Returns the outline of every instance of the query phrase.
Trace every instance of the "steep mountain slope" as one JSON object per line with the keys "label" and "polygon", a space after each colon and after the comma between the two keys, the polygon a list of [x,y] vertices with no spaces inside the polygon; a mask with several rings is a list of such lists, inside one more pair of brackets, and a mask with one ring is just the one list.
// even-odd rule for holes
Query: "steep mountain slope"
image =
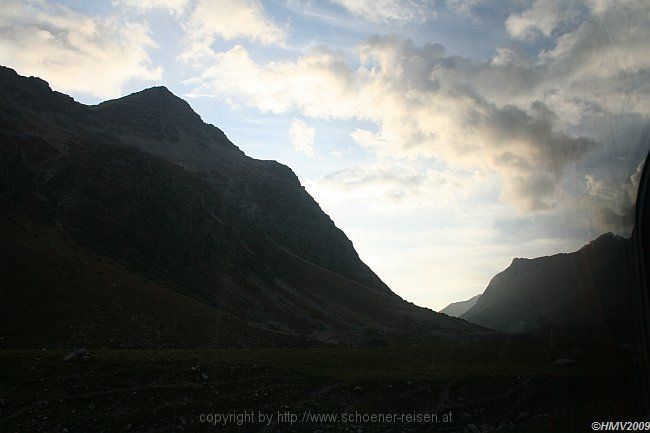
{"label": "steep mountain slope", "polygon": [[629,343],[637,338],[634,333],[638,326],[632,314],[638,292],[638,279],[634,246],[631,241],[609,233],[601,236],[576,252],[532,259],[515,258],[508,268],[494,277],[475,305],[460,317],[489,328],[507,332],[526,332],[549,329],[565,332],[578,332]]}
{"label": "steep mountain slope", "polygon": [[474,296],[471,298],[464,301],[453,302],[439,312],[454,317],[460,317],[476,304],[477,301],[481,295],[480,294]]}
{"label": "steep mountain slope", "polygon": [[69,344],[76,339],[98,345],[131,346],[309,344],[309,340],[358,342],[406,335],[424,336],[442,332],[474,332],[478,327],[412,305],[393,293],[359,258],[351,242],[311,198],[290,169],[274,161],[261,161],[247,157],[216,127],[205,124],[187,103],[160,86],[95,106],[81,105],[65,95],[53,91],[41,79],[21,77],[6,67],[0,70],[0,220],[4,230],[0,268],[12,269],[1,276],[3,302],[0,306],[2,341],[8,347]]}

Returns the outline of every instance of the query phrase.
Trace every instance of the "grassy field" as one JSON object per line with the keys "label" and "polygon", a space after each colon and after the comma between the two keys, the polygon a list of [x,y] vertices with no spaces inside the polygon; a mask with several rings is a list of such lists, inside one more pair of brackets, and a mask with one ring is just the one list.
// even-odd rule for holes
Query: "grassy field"
{"label": "grassy field", "polygon": [[[588,431],[590,421],[616,419],[631,413],[634,396],[632,369],[625,358],[611,353],[597,357],[590,350],[603,355],[603,348],[585,349],[572,367],[555,366],[553,361],[564,349],[550,350],[546,344],[505,341],[438,342],[434,344],[360,348],[334,347],[298,349],[140,350],[92,349],[90,359],[66,362],[64,350],[0,351],[0,432],[205,431],[276,431],[280,432],[329,431],[367,432],[372,431],[499,431]],[[385,414],[431,416],[430,420],[416,419],[386,420]],[[368,416],[385,417],[373,422]],[[260,421],[259,413],[271,418]]]}

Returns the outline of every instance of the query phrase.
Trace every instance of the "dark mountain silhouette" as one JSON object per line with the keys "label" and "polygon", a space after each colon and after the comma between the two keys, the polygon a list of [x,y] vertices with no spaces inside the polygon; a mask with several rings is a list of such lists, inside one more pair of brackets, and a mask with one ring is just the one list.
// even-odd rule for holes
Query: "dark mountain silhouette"
{"label": "dark mountain silhouette", "polygon": [[[630,286],[634,277],[630,265],[634,262],[631,242],[618,236],[606,233],[574,253],[529,259],[516,258],[508,268],[494,277],[475,305],[460,317],[490,328],[507,332],[523,332],[549,328],[605,327],[609,324],[620,324],[622,328],[627,321],[624,316],[629,316],[631,301]],[[619,335],[625,329],[616,329]]]}
{"label": "dark mountain silhouette", "polygon": [[472,307],[475,305],[478,299],[481,295],[480,294],[474,296],[471,298],[464,301],[460,301],[451,303],[446,307],[439,312],[454,317],[459,317],[468,311]]}
{"label": "dark mountain silhouette", "polygon": [[[552,331],[556,333],[585,335],[594,338],[611,340],[621,344],[630,345],[642,345],[643,319],[643,282],[640,278],[640,256],[645,253],[647,243],[638,237],[638,228],[648,223],[637,216],[637,222],[632,237],[627,239],[609,233],[601,236],[576,252],[532,259],[515,258],[508,268],[494,277],[475,305],[460,317],[471,322],[496,330],[513,333]],[[647,175],[644,171],[645,179],[641,183],[638,201],[647,201]]]}
{"label": "dark mountain silhouette", "polygon": [[435,334],[475,332],[479,327],[413,305],[398,297],[361,261],[349,239],[318,206],[289,168],[274,161],[256,160],[246,156],[218,128],[204,123],[188,104],[161,86],[89,107],[53,90],[42,79],[21,77],[9,68],[0,68],[0,284],[3,300],[0,306],[3,347],[84,345],[143,346],[304,345],[316,342],[373,342],[407,336],[418,338]]}

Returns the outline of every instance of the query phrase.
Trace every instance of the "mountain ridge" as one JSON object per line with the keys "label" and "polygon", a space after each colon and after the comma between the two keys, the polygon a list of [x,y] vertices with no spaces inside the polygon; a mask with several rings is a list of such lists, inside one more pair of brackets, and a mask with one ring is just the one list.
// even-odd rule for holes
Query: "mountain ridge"
{"label": "mountain ridge", "polygon": [[481,294],[478,294],[466,300],[462,301],[453,302],[448,305],[439,312],[454,317],[459,317],[469,310],[470,308],[474,306]]}
{"label": "mountain ridge", "polygon": [[503,332],[514,333],[530,333],[553,329],[560,333],[585,333],[594,337],[611,339],[625,344],[637,341],[632,315],[638,290],[638,276],[634,241],[606,232],[572,253],[563,253],[531,259],[515,258],[507,268],[493,277],[485,290],[475,304],[460,317],[473,323]]}

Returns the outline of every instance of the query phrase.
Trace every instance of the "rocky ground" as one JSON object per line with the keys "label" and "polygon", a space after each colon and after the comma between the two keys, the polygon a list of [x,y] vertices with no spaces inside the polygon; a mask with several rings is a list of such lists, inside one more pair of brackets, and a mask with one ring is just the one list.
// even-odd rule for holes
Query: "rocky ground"
{"label": "rocky ground", "polygon": [[[634,420],[634,373],[628,356],[611,352],[597,360],[589,349],[574,349],[575,364],[557,366],[554,357],[563,355],[561,349],[545,355],[542,345],[467,342],[417,346],[353,348],[178,350],[92,350],[65,361],[68,350],[0,351],[0,432],[226,431],[303,432],[308,431],[389,432],[442,431],[451,432],[588,431],[592,420]],[[371,421],[371,414],[438,414],[430,420]],[[336,418],[314,419],[322,415]]]}

